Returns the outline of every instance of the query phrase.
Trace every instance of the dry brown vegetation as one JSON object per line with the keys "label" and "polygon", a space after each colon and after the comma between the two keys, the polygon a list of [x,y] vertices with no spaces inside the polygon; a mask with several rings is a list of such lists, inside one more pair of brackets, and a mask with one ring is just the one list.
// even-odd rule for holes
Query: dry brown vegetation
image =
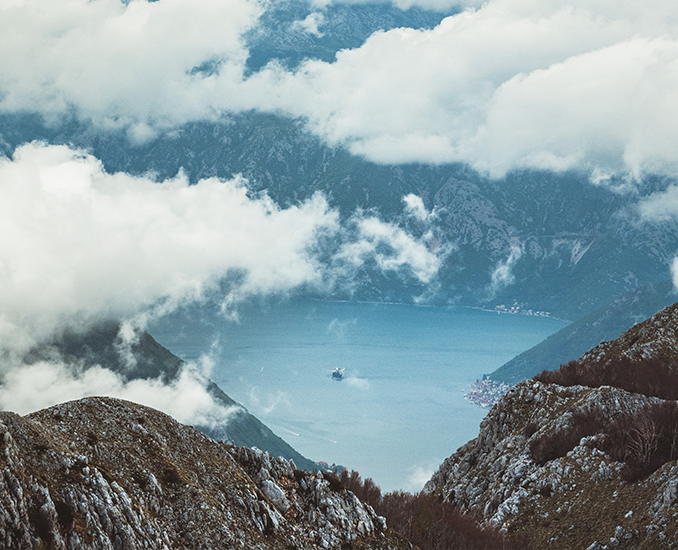
{"label": "dry brown vegetation", "polygon": [[631,392],[668,400],[646,408],[638,414],[624,416],[611,423],[592,411],[581,411],[575,414],[567,428],[556,433],[548,434],[531,442],[530,449],[534,460],[540,464],[565,455],[576,446],[582,437],[603,433],[596,445],[616,460],[626,463],[625,476],[630,480],[639,479],[655,471],[663,464],[678,458],[678,403],[678,364],[675,360],[661,357],[633,361],[627,357],[619,357],[608,361],[592,364],[582,359],[569,362],[555,371],[544,371],[534,378],[540,382],[569,386],[579,385],[591,387],[612,386]]}
{"label": "dry brown vegetation", "polygon": [[624,476],[629,481],[640,479],[650,474],[666,463],[678,459],[678,404],[674,401],[664,401],[647,407],[635,414],[623,416],[611,422],[595,411],[582,411],[574,414],[567,428],[539,437],[531,442],[530,451],[534,460],[542,465],[551,460],[564,456],[577,445],[583,437],[601,434],[596,440],[587,443],[602,450],[615,460],[625,463]]}
{"label": "dry brown vegetation", "polygon": [[604,421],[591,411],[578,411],[573,414],[570,422],[566,428],[544,435],[535,439],[530,442],[530,452],[533,460],[541,466],[548,462],[557,458],[563,457],[577,445],[583,437],[594,435],[598,433],[603,429]]}
{"label": "dry brown vegetation", "polygon": [[398,491],[382,495],[380,488],[369,478],[362,480],[358,472],[343,470],[340,479],[342,484],[364,502],[372,506],[377,513],[385,517],[389,527],[412,542],[422,550],[507,550],[527,547],[522,541],[517,546],[496,529],[489,527],[481,527],[473,517],[463,513],[457,508],[435,496],[422,493],[414,494]]}
{"label": "dry brown vegetation", "polygon": [[645,359],[639,362],[624,357],[599,364],[591,365],[585,361],[577,360],[571,361],[554,371],[544,371],[534,378],[540,382],[557,384],[563,386],[581,385],[595,388],[603,386],[613,386],[631,392],[664,399],[673,400],[678,400],[678,363],[660,358]]}

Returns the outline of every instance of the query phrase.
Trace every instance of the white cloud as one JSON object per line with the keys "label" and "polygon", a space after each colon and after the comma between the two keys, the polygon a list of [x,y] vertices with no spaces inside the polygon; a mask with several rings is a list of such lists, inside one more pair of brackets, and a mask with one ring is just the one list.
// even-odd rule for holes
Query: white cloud
{"label": "white cloud", "polygon": [[129,127],[139,140],[152,134],[152,126],[172,125],[190,120],[220,115],[211,110],[210,96],[221,93],[213,78],[192,70],[208,63],[221,66],[221,92],[225,82],[238,82],[247,53],[240,36],[255,23],[261,11],[259,2],[251,0],[164,0],[156,2],[133,0],[126,5],[119,0],[72,0],[66,3],[47,0],[1,0],[0,6],[0,107],[4,110],[36,110],[49,115],[60,115],[74,106],[80,115],[107,127]]}
{"label": "white cloud", "polygon": [[[655,193],[641,200],[638,205],[638,211],[643,221],[650,222],[665,223],[672,220],[675,223],[678,219],[678,186],[672,185],[664,191]],[[674,257],[671,266],[671,270],[674,287],[678,290],[678,257]]]}
{"label": "white cloud", "polygon": [[514,282],[514,278],[512,270],[517,261],[522,257],[523,251],[522,247],[518,243],[513,243],[511,246],[509,255],[507,259],[498,263],[491,276],[491,283],[489,289],[490,296],[494,296],[498,291]]}
{"label": "white cloud", "polygon": [[325,35],[318,29],[324,22],[324,14],[321,12],[311,12],[304,20],[296,21],[290,26],[290,30],[299,30],[317,37],[321,37]]}
{"label": "white cloud", "polygon": [[665,191],[655,193],[648,197],[641,200],[638,206],[641,217],[646,220],[651,221],[666,221],[674,218],[678,218],[678,186],[669,186]]}
{"label": "white cloud", "polygon": [[[466,0],[462,1],[456,0],[391,0],[392,4],[402,10],[407,10],[414,6],[429,10],[444,12],[448,12],[453,9],[457,9],[465,7],[479,7],[486,0]],[[335,4],[369,4],[378,3],[380,0],[311,0],[312,4],[320,8]]]}
{"label": "white cloud", "polygon": [[406,206],[406,210],[408,214],[412,216],[416,219],[420,221],[426,221],[432,215],[426,209],[422,199],[418,196],[414,194],[407,194],[403,199]]}
{"label": "white cloud", "polygon": [[248,394],[249,400],[249,406],[259,411],[265,415],[267,415],[276,410],[282,408],[294,408],[287,393],[283,391],[279,390],[275,392],[269,392],[265,391],[262,393],[258,387],[253,386]]}
{"label": "white cloud", "polygon": [[409,468],[410,474],[405,483],[404,489],[414,493],[421,491],[424,485],[428,482],[439,467],[439,462],[437,463],[432,460],[427,462],[426,466],[420,465],[414,465]]}
{"label": "white cloud", "polygon": [[[518,76],[503,84],[495,93],[489,108],[486,122],[477,135],[478,143],[492,153],[485,158],[475,152],[475,165],[500,173],[516,165],[560,170],[575,167],[584,167],[594,171],[602,168],[618,172],[628,172],[637,177],[646,172],[662,172],[678,161],[678,153],[668,145],[678,137],[678,118],[670,107],[678,98],[678,42],[664,38],[633,38],[598,50],[569,58],[546,69]],[[513,146],[507,147],[500,136],[509,136],[515,140]]]}
{"label": "white cloud", "polygon": [[13,160],[0,160],[0,342],[30,345],[65,324],[87,323],[99,318],[131,316],[162,300],[170,307],[184,300],[196,300],[231,271],[242,273],[238,292],[265,294],[322,281],[323,269],[310,250],[320,234],[337,232],[337,216],[319,195],[300,205],[281,210],[266,197],[249,198],[243,180],[222,181],[212,178],[190,186],[184,176],[158,183],[148,178],[106,173],[95,158],[62,146],[31,144],[17,150]]}
{"label": "white cloud", "polygon": [[167,383],[157,380],[140,380],[126,381],[119,375],[100,366],[83,369],[60,363],[41,362],[30,365],[14,365],[5,372],[0,390],[0,409],[25,414],[63,402],[89,396],[108,396],[129,400],[161,410],[183,423],[208,427],[224,426],[235,412],[242,409],[238,407],[225,407],[215,401],[205,388],[205,380],[194,367],[187,365],[173,382]]}
{"label": "white cloud", "polygon": [[[424,243],[397,226],[357,214],[343,228],[320,194],[299,205],[281,209],[266,196],[249,198],[244,180],[205,179],[191,186],[183,175],[159,183],[147,177],[107,173],[93,156],[62,146],[28,144],[16,150],[13,160],[0,158],[0,346],[23,350],[67,326],[77,329],[99,319],[136,317],[140,325],[151,308],[159,315],[187,302],[222,293],[221,298],[228,305],[252,294],[263,295],[286,291],[307,284],[326,289],[333,281],[343,283],[366,261],[373,259],[383,270],[408,270],[425,283],[434,279],[440,262]],[[230,274],[238,275],[226,290],[218,285]],[[134,338],[131,326],[126,341]]]}
{"label": "white cloud", "polygon": [[678,257],[674,258],[671,266],[672,280],[674,287],[674,288],[678,290]]}
{"label": "white cloud", "polygon": [[[463,161],[497,176],[516,166],[554,169],[581,168],[593,171],[641,173],[674,170],[678,161],[675,143],[678,115],[674,115],[678,80],[678,14],[669,0],[619,1],[492,0],[466,3],[469,9],[446,19],[433,30],[396,29],[373,34],[361,48],[340,51],[334,64],[311,60],[292,73],[273,65],[245,80],[242,72],[247,53],[240,36],[255,26],[262,7],[253,0],[162,0],[158,2],[135,0],[126,5],[116,0],[73,0],[65,4],[48,0],[0,0],[0,111],[37,111],[51,117],[72,111],[102,127],[126,128],[134,141],[149,140],[160,130],[193,120],[214,119],[249,108],[307,118],[308,127],[332,144],[345,144],[354,152],[379,162],[434,162]],[[314,15],[298,24],[315,34],[321,17]]]}
{"label": "white cloud", "polygon": [[559,170],[576,167],[631,171],[662,170],[678,161],[678,154],[668,145],[675,141],[678,119],[672,115],[678,87],[678,50],[676,18],[668,2],[656,1],[651,5],[632,3],[535,2],[516,0],[491,0],[480,8],[449,17],[433,30],[398,29],[375,34],[359,49],[339,52],[336,63],[309,61],[295,75],[277,74],[287,92],[281,96],[288,112],[309,117],[310,126],[330,142],[347,144],[353,152],[382,162],[431,162],[466,161],[497,176],[518,165]]}
{"label": "white cloud", "polygon": [[348,241],[344,243],[334,257],[335,263],[355,268],[359,267],[372,258],[382,271],[398,271],[403,268],[409,269],[422,283],[430,283],[436,275],[440,266],[440,257],[430,251],[425,241],[417,239],[399,227],[382,221],[375,217],[364,217],[357,215],[353,220],[355,235]]}

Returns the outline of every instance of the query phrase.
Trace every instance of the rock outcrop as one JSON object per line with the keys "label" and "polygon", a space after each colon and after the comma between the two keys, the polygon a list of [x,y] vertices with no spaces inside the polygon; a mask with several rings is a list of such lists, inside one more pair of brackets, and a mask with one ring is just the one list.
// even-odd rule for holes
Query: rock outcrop
{"label": "rock outcrop", "polygon": [[587,364],[588,368],[599,368],[610,362],[625,359],[635,362],[642,368],[642,362],[649,360],[661,360],[669,370],[673,370],[678,364],[678,302],[662,309],[647,320],[636,324],[615,340],[603,342],[582,356],[579,361]]}
{"label": "rock outcrop", "polygon": [[335,548],[347,543],[354,543],[361,537],[377,537],[386,530],[386,522],[384,518],[377,515],[369,505],[365,505],[350,491],[346,490],[337,479],[321,472],[313,474],[294,468],[294,464],[284,459],[276,459],[261,451],[244,447],[230,447],[229,452],[248,473],[262,492],[279,512],[298,526],[306,540],[310,540],[324,548]]}
{"label": "rock outcrop", "polygon": [[[677,402],[609,386],[561,385],[528,380],[513,387],[491,410],[481,424],[479,436],[461,448],[445,461],[424,489],[475,515],[478,519],[504,528],[509,534],[524,537],[535,548],[569,549],[574,548],[678,548],[678,468],[676,446],[678,435],[674,421],[662,423],[650,414],[663,413],[670,419],[676,418]],[[622,359],[636,367],[641,379],[645,362],[653,360],[653,377],[661,364],[670,373],[674,369],[678,347],[678,304],[664,309],[650,319],[635,326],[615,341],[602,343],[580,359],[583,369],[605,369],[605,376],[616,376],[612,366]]]}
{"label": "rock outcrop", "polygon": [[475,514],[479,519],[505,528],[509,533],[527,537],[536,548],[587,548],[595,543],[608,547],[635,548],[678,548],[678,530],[673,517],[678,514],[678,502],[672,492],[678,481],[678,466],[673,462],[665,465],[650,476],[638,482],[626,482],[623,473],[624,464],[614,460],[596,446],[595,436],[582,438],[566,455],[540,464],[533,455],[531,444],[546,436],[566,430],[578,412],[593,411],[610,422],[622,415],[636,412],[659,400],[608,387],[594,389],[582,387],[567,388],[527,380],[511,389],[482,422],[479,436],[447,459],[426,486],[425,490],[439,495],[445,500]]}
{"label": "rock outcrop", "polygon": [[411,545],[387,529],[384,521],[335,480],[297,470],[291,461],[273,458],[264,452],[236,447],[215,441],[153,409],[113,398],[87,398],[46,409],[23,417],[7,412],[0,413],[0,547],[16,549],[198,549],[318,549],[322,548],[409,549]]}

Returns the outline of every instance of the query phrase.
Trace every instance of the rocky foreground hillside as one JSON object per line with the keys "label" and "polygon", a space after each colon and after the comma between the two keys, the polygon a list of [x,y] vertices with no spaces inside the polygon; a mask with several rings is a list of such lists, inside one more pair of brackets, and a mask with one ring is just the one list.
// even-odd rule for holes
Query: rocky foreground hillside
{"label": "rocky foreground hillside", "polygon": [[424,489],[474,514],[481,520],[503,527],[508,533],[526,537],[532,547],[561,549],[582,548],[678,548],[678,405],[675,400],[678,389],[678,303],[635,326],[615,341],[605,342],[559,370],[514,386],[491,410],[482,423],[479,436],[446,460]]}
{"label": "rocky foreground hillside", "polygon": [[267,453],[217,442],[153,409],[113,398],[88,398],[59,405],[22,417],[6,411],[0,414],[0,549],[107,549],[126,550],[149,549],[312,549],[341,548],[397,550],[412,546],[386,529],[385,521],[335,480],[296,469],[292,461],[271,458]]}

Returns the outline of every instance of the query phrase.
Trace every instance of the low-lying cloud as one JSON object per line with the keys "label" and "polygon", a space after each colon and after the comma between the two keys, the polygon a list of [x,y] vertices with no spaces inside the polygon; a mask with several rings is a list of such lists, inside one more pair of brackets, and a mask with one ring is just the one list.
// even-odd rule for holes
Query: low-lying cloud
{"label": "low-lying cloud", "polygon": [[[643,221],[651,223],[667,223],[669,222],[678,223],[678,186],[674,185],[668,187],[665,191],[657,192],[641,200],[638,206],[638,212]],[[674,257],[671,263],[671,270],[674,287],[678,290],[678,257]]]}
{"label": "low-lying cloud", "polygon": [[219,282],[231,274],[238,275],[228,291],[237,298],[283,292],[306,284],[323,289],[372,258],[384,270],[408,269],[418,279],[427,283],[435,276],[440,261],[425,244],[395,225],[357,214],[342,227],[337,214],[319,194],[297,206],[279,207],[265,195],[250,198],[244,180],[237,178],[226,181],[211,177],[191,186],[183,175],[161,182],[122,173],[107,174],[95,157],[70,148],[33,143],[19,148],[13,158],[0,161],[0,342],[25,349],[67,325],[74,329],[101,319],[131,317],[153,306],[163,312],[220,290]]}
{"label": "low-lying cloud", "polygon": [[186,301],[197,300],[232,271],[239,274],[238,292],[245,294],[267,294],[321,281],[323,268],[310,250],[320,235],[339,231],[338,216],[319,195],[298,206],[281,209],[265,196],[250,199],[243,179],[224,181],[212,177],[191,186],[183,175],[159,183],[150,178],[106,173],[94,157],[63,146],[32,144],[19,148],[13,158],[0,161],[0,341],[34,343],[65,324],[89,323],[97,319],[127,317],[162,301],[169,308]]}
{"label": "low-lying cloud", "polygon": [[523,254],[523,248],[517,243],[512,243],[508,257],[503,261],[499,262],[491,274],[491,282],[488,290],[491,297],[495,296],[499,291],[513,283],[515,279],[512,271],[515,265]]}
{"label": "low-lying cloud", "polygon": [[[26,411],[85,395],[104,394],[136,400],[197,424],[210,425],[232,412],[216,406],[203,387],[207,375],[196,367],[184,370],[178,379],[168,385],[158,380],[127,381],[107,368],[65,364],[59,359],[24,364],[22,358],[28,350],[66,331],[83,330],[106,319],[136,319],[122,323],[116,348],[122,362],[133,367],[135,359],[130,352],[137,336],[135,326],[150,315],[161,315],[194,301],[216,299],[231,305],[248,297],[285,293],[300,286],[328,290],[350,279],[352,272],[369,260],[384,270],[404,270],[425,283],[434,278],[439,260],[416,238],[394,225],[357,213],[345,225],[319,194],[299,205],[280,208],[265,195],[250,196],[243,178],[202,180],[191,186],[182,173],[167,181],[104,171],[99,161],[87,153],[66,147],[32,143],[16,149],[13,159],[0,159],[0,373],[4,377],[0,393],[0,407]],[[193,398],[204,405],[189,406]]]}
{"label": "low-lying cloud", "polygon": [[595,2],[544,2],[517,0],[491,0],[479,8],[447,18],[433,30],[396,29],[372,35],[361,48],[339,52],[336,63],[309,61],[293,74],[277,71],[277,79],[288,92],[280,95],[289,112],[308,117],[311,128],[332,143],[347,145],[355,153],[380,162],[439,162],[463,161],[499,177],[516,166],[560,170],[575,168],[639,174],[675,167],[678,155],[668,144],[675,141],[678,123],[669,106],[675,102],[678,50],[676,18],[665,1],[648,4]]}
{"label": "low-lying cloud", "polygon": [[[0,2],[0,107],[4,111],[26,110],[39,112],[53,120],[74,109],[80,118],[90,119],[102,128],[126,128],[134,140],[143,141],[153,137],[158,128],[171,127],[188,121],[220,116],[210,98],[218,96],[241,79],[243,66],[248,54],[242,43],[242,34],[254,25],[262,10],[260,3],[252,0],[164,0],[160,1],[78,0],[65,3],[46,0],[5,0]],[[222,98],[220,108],[237,109],[238,104]],[[212,76],[218,68],[220,83]]]}
{"label": "low-lying cloud", "polygon": [[[64,5],[45,0],[5,0],[0,7],[0,112],[38,111],[50,119],[73,113],[100,128],[125,128],[132,140],[143,141],[190,121],[221,118],[250,109],[304,118],[309,128],[331,144],[347,146],[352,152],[381,163],[464,161],[497,177],[518,166],[557,170],[577,168],[600,174],[674,172],[677,164],[678,116],[674,116],[678,75],[678,20],[674,5],[666,0],[620,1],[491,0],[465,3],[466,9],[430,30],[398,29],[373,34],[362,47],[338,52],[336,62],[308,61],[292,72],[274,64],[246,78],[245,62],[249,53],[241,36],[256,26],[263,7],[252,0],[163,0],[159,1],[75,0]],[[319,35],[324,15],[318,10],[313,17],[299,21],[297,25]]]}
{"label": "low-lying cloud", "polygon": [[418,239],[399,227],[382,221],[374,216],[364,217],[359,213],[349,224],[352,230],[350,239],[341,246],[333,260],[339,271],[348,267],[349,273],[372,259],[382,271],[399,271],[404,268],[411,272],[418,280],[424,283],[430,283],[437,274],[440,267],[441,257],[430,251],[425,239]]}
{"label": "low-lying cloud", "polygon": [[655,193],[641,200],[638,206],[639,212],[643,219],[649,221],[656,221],[660,222],[678,218],[678,186],[672,185],[664,191]]}
{"label": "low-lying cloud", "polygon": [[227,407],[215,401],[206,389],[206,379],[193,365],[187,365],[174,380],[168,382],[158,379],[142,379],[127,381],[119,374],[100,366],[86,368],[71,364],[42,361],[30,365],[18,364],[10,366],[6,365],[0,392],[0,408],[21,414],[25,414],[67,401],[89,396],[105,396],[121,398],[161,410],[183,423],[204,427],[215,428],[225,426],[232,417],[243,409],[236,406]]}

